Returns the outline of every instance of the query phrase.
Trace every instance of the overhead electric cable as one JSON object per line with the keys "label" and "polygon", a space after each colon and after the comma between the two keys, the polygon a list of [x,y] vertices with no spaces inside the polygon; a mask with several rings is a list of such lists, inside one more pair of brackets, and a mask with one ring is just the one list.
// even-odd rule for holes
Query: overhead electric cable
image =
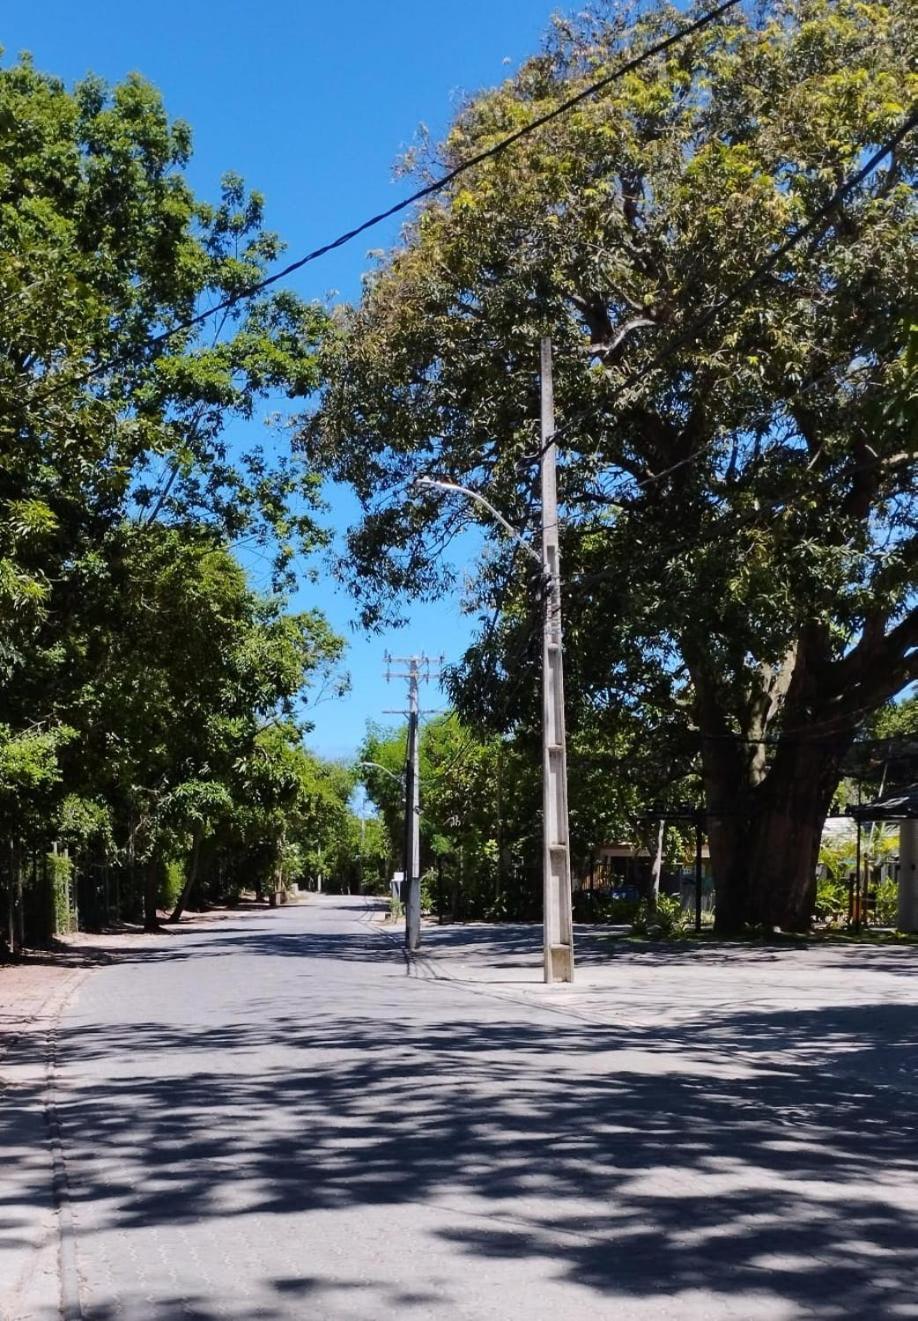
{"label": "overhead electric cable", "polygon": [[[660,366],[680,348],[693,341],[719,314],[757,286],[787,254],[804,241],[829,229],[834,214],[854,190],[869,177],[918,125],[918,106],[915,106],[899,127],[871,156],[866,163],[844,181],[806,223],[798,228],[748,275],[739,281],[708,309],[682,329],[639,370],[642,379],[652,370]],[[658,472],[634,481],[638,488],[649,486],[692,462],[711,447],[713,439],[688,455]],[[551,444],[587,421],[597,419],[597,411],[593,409],[580,413],[557,428],[546,443]],[[634,382],[625,382],[614,391],[607,404],[606,409],[634,387]],[[541,449],[533,458],[541,458]]]}
{"label": "overhead electric cable", "polygon": [[88,381],[104,372],[133,360],[141,349],[154,350],[175,336],[190,330],[222,311],[228,311],[331,252],[346,245],[362,234],[445,189],[456,179],[481,164],[502,154],[517,143],[604,90],[645,63],[703,29],[727,12],[741,4],[743,0],[724,0],[716,8],[681,26],[670,35],[618,66],[614,70],[490,146],[478,152],[407,197],[377,213],[247,288],[228,296],[193,316],[146,339],[142,345],[128,353],[97,364],[80,375],[77,380]]}

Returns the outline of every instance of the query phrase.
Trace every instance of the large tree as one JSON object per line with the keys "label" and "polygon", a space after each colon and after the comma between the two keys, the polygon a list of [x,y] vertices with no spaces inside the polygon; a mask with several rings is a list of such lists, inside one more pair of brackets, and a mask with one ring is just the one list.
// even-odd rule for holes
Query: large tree
{"label": "large tree", "polygon": [[[918,133],[912,131],[811,237],[778,255],[785,240],[819,213],[841,183],[904,123],[918,100],[914,11],[910,0],[776,0],[747,15],[738,9],[459,178],[423,208],[368,280],[361,304],[344,314],[324,364],[329,382],[322,409],[304,426],[303,445],[363,500],[364,518],[351,534],[349,571],[369,621],[379,619],[405,591],[435,595],[452,571],[437,552],[476,510],[409,487],[414,474],[432,471],[486,489],[505,514],[526,526],[537,442],[537,354],[540,335],[552,335],[562,448],[562,552],[578,682],[570,691],[573,726],[584,712],[634,710],[647,692],[693,735],[702,766],[721,929],[755,922],[801,930],[811,918],[818,839],[843,756],[860,721],[918,674],[918,611],[914,606],[915,524],[914,259]],[[503,86],[469,101],[441,147],[418,152],[421,169],[451,168],[591,83],[686,20],[674,8],[624,5],[556,21],[544,49]],[[533,584],[507,568],[508,557],[485,564],[480,591],[510,622],[485,635],[491,648],[532,628]],[[768,277],[730,297],[757,264],[771,260]]]}
{"label": "large tree", "polygon": [[[112,88],[91,76],[69,89],[25,59],[0,69],[0,732],[5,752],[0,769],[0,828],[13,842],[28,830],[45,847],[59,827],[53,800],[76,790],[83,811],[63,814],[94,831],[105,820],[123,845],[125,824],[138,853],[156,864],[168,837],[207,832],[235,758],[245,755],[259,723],[298,703],[299,688],[340,648],[318,615],[285,616],[282,597],[258,598],[251,592],[232,551],[255,541],[271,562],[274,589],[289,587],[296,556],[324,540],[315,518],[317,483],[278,431],[267,446],[243,436],[243,428],[279,399],[306,396],[318,383],[316,352],[328,320],[323,309],[287,292],[258,293],[256,287],[284,246],[265,226],[263,200],[232,173],[223,179],[216,204],[195,197],[185,174],[192,144],[188,125],[170,119],[156,90],[137,75]],[[146,917],[156,919],[155,868],[151,864]]]}
{"label": "large tree", "polygon": [[[184,176],[191,149],[189,127],[168,117],[156,90],[135,75],[113,89],[90,77],[70,91],[25,60],[0,72],[0,705],[15,723],[49,719],[41,697],[59,660],[60,631],[80,608],[86,582],[99,570],[108,535],[128,516],[150,523],[195,521],[232,540],[255,538],[270,546],[279,578],[286,578],[294,552],[321,539],[313,515],[315,485],[300,461],[231,439],[227,424],[252,418],[262,401],[275,393],[304,396],[317,384],[316,349],[326,321],[324,311],[285,292],[246,298],[283,246],[263,224],[263,200],[234,176],[225,177],[217,206],[196,199]],[[206,308],[238,298],[201,325],[186,325]]]}

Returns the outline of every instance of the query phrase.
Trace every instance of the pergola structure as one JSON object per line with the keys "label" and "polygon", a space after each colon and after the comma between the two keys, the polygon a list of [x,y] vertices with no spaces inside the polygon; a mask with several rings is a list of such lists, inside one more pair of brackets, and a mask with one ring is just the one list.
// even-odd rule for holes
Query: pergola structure
{"label": "pergola structure", "polygon": [[918,782],[902,788],[885,792],[871,802],[861,803],[851,809],[851,814],[857,822],[859,845],[862,822],[897,821],[899,826],[898,930],[918,933]]}

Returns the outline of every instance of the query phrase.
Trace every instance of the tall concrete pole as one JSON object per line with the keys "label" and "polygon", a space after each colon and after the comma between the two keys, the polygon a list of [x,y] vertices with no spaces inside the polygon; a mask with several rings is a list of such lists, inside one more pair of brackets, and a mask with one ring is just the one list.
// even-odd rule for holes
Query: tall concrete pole
{"label": "tall concrete pole", "polygon": [[543,621],[543,844],[544,976],[546,982],[573,982],[574,968],[571,877],[568,820],[566,742],[563,677],[560,572],[556,472],[556,446],[552,438],[555,431],[551,340],[546,337],[541,340],[541,517],[544,614]]}
{"label": "tall concrete pole", "polygon": [[899,866],[897,926],[899,930],[913,933],[918,932],[918,820],[902,820],[899,829]]}
{"label": "tall concrete pole", "polygon": [[412,951],[417,950],[420,944],[420,928],[421,906],[420,896],[419,781],[419,672],[417,658],[412,658],[409,671],[409,699],[408,762],[406,786],[406,808],[408,827],[406,831],[407,851],[405,875],[407,894],[405,939],[406,947]]}

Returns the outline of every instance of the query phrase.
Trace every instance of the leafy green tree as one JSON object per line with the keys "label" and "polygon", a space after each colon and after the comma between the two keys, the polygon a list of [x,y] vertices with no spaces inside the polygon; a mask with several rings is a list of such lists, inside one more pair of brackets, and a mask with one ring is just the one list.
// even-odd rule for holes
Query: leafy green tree
{"label": "leafy green tree", "polygon": [[[44,738],[47,775],[15,780],[41,835],[79,840],[78,861],[88,866],[92,851],[147,869],[146,921],[155,921],[156,879],[165,850],[208,835],[211,818],[193,805],[223,794],[229,765],[249,748],[259,723],[296,706],[303,683],[340,649],[318,614],[286,615],[281,602],[251,594],[230,548],[253,542],[267,551],[278,590],[291,584],[296,556],[320,545],[317,480],[284,443],[241,445],[228,424],[255,421],[265,402],[305,396],[318,384],[317,349],[328,325],[325,310],[284,291],[247,297],[283,248],[264,224],[264,201],[233,174],[225,176],[216,205],[195,198],[184,174],[192,147],[188,125],[170,120],[155,89],[135,75],[112,89],[91,76],[69,90],[25,59],[0,69],[0,608],[0,723],[15,750]],[[67,804],[98,808],[108,818],[104,830],[91,829],[86,813],[64,810]],[[28,815],[20,810],[7,816],[13,855]],[[220,314],[187,325],[216,304]]]}
{"label": "leafy green tree", "polygon": [[0,935],[0,950],[5,946],[11,952],[20,948],[24,935],[23,878],[23,846],[35,844],[41,837],[42,824],[52,815],[55,794],[62,778],[58,756],[63,743],[73,737],[73,731],[62,727],[47,729],[36,728],[18,733],[0,724],[0,828],[6,841],[7,921],[5,930]]}
{"label": "leafy green tree", "polygon": [[43,696],[61,675],[61,626],[75,623],[87,586],[100,573],[126,516],[144,524],[194,521],[233,541],[251,537],[272,547],[278,579],[286,579],[295,550],[314,547],[321,538],[313,517],[316,483],[298,460],[231,448],[225,429],[230,420],[252,418],[260,400],[276,392],[306,395],[317,384],[316,349],[326,321],[323,311],[284,292],[233,304],[207,326],[180,328],[205,305],[246,293],[281,250],[279,239],[264,228],[262,199],[228,175],[217,207],[196,200],[183,176],[191,150],[188,126],[168,119],[156,89],[134,76],[113,90],[91,77],[70,90],[24,61],[0,71],[0,486],[0,716],[22,730],[50,717]]}
{"label": "leafy green tree", "polygon": [[198,876],[198,867],[202,842],[232,810],[232,798],[226,786],[219,781],[191,780],[177,785],[163,800],[160,807],[160,823],[181,835],[190,836],[190,860],[180,895],[169,917],[170,924],[179,922],[190,899]]}
{"label": "leafy green tree", "polygon": [[331,888],[345,889],[356,888],[359,878],[360,843],[359,824],[348,803],[354,786],[354,775],[341,764],[317,757],[304,745],[301,727],[292,722],[274,722],[259,733],[249,753],[236,766],[237,825],[256,887],[260,890],[266,879],[274,891],[284,889],[292,882],[331,883]]}
{"label": "leafy green tree", "polygon": [[279,717],[289,718],[306,683],[340,657],[341,644],[317,613],[285,614],[280,599],[259,597],[248,588],[243,571],[226,547],[205,530],[132,524],[120,528],[120,554],[111,557],[112,571],[94,582],[96,631],[67,638],[67,683],[59,700],[78,735],[65,768],[72,783],[81,774],[102,791],[128,825],[128,857],[146,868],[145,921],[155,926],[159,872],[178,830],[200,838],[211,816],[225,806],[234,769]]}
{"label": "leafy green tree", "polygon": [[[411,476],[430,471],[481,487],[517,526],[527,527],[537,426],[538,340],[552,334],[561,438],[562,560],[566,579],[572,730],[598,710],[636,713],[652,729],[680,723],[700,756],[721,930],[753,923],[803,930],[812,915],[819,836],[844,755],[862,720],[916,676],[914,346],[915,174],[918,134],[913,131],[808,241],[783,251],[787,238],[817,215],[842,181],[903,124],[918,95],[915,18],[910,0],[775,0],[751,18],[738,9],[462,177],[421,209],[398,248],[382,261],[323,352],[328,385],[321,410],[303,425],[304,448],[358,494],[365,514],[350,536],[348,569],[368,622],[379,621],[405,592],[435,596],[452,574],[438,552],[479,511],[436,492],[411,493]],[[467,103],[440,148],[429,150],[430,167],[452,167],[619,65],[685,19],[676,9],[623,4],[557,21],[543,50],[502,86]],[[534,656],[512,650],[531,631],[537,594],[526,570],[487,562],[478,599],[500,613],[506,691]],[[769,275],[731,302],[732,291],[764,260],[774,262]],[[474,662],[466,675],[469,706],[482,690]]]}

